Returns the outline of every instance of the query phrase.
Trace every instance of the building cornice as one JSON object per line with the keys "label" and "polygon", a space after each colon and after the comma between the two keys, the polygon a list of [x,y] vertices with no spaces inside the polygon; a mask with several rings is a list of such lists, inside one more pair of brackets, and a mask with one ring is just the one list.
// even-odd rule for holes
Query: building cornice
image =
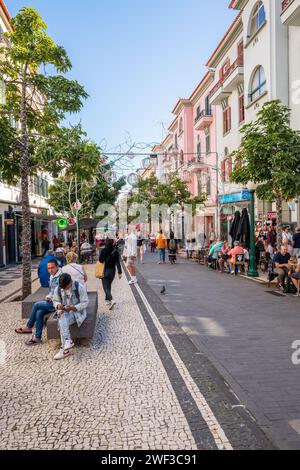
{"label": "building cornice", "polygon": [[172,112],[172,114],[174,114],[178,116],[182,110],[182,109],[187,107],[191,107],[192,105],[189,99],[179,99],[175,106],[175,107]]}
{"label": "building cornice", "polygon": [[212,83],[213,83],[215,75],[213,72],[208,71],[192,93],[189,99],[190,102],[194,105],[199,99],[207,90]]}
{"label": "building cornice", "polygon": [[241,10],[245,7],[248,2],[248,0],[231,0],[229,7],[230,9]]}
{"label": "building cornice", "polygon": [[211,56],[207,63],[207,67],[215,68],[221,61],[230,48],[233,44],[239,34],[243,31],[242,12],[240,12],[230,27],[225,34],[215,50]]}

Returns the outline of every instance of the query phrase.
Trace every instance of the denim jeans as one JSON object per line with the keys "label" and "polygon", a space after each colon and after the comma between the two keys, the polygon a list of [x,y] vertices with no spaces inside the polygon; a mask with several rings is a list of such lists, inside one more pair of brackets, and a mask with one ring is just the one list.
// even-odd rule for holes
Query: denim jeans
{"label": "denim jeans", "polygon": [[164,249],[159,249],[159,258],[160,262],[165,262],[166,258],[166,250]]}
{"label": "denim jeans", "polygon": [[76,324],[76,318],[74,314],[75,313],[69,312],[71,313],[64,313],[62,317],[58,319],[62,346],[64,346],[66,340],[71,340],[70,327],[71,325]]}
{"label": "denim jeans", "polygon": [[55,309],[52,302],[50,303],[43,301],[34,304],[29,322],[28,322],[27,326],[32,329],[36,323],[36,335],[35,335],[37,339],[41,339],[42,338],[42,334],[44,323],[44,317],[50,313],[54,313]]}

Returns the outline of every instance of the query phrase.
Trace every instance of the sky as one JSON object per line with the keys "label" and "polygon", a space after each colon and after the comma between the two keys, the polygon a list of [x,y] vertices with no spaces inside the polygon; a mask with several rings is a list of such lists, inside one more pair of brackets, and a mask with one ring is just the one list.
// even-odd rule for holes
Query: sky
{"label": "sky", "polygon": [[206,70],[205,64],[220,40],[238,13],[228,9],[229,0],[148,0],[6,0],[6,4],[13,17],[22,6],[32,6],[37,9],[48,26],[48,33],[57,43],[65,47],[74,66],[69,76],[82,83],[90,96],[80,114],[69,121],[73,123],[81,121],[90,138],[101,144],[105,138],[108,150],[125,141],[128,132],[134,142],[160,142],[165,135],[162,130],[162,122],[167,128],[173,119],[171,112],[179,98],[188,98],[199,82]]}

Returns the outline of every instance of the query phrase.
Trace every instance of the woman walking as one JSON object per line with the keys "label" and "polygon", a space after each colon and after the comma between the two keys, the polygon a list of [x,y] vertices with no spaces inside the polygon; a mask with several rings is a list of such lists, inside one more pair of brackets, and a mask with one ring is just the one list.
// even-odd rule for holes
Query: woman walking
{"label": "woman walking", "polygon": [[116,303],[113,299],[111,292],[112,284],[114,280],[116,274],[116,270],[118,270],[119,280],[122,276],[122,270],[120,260],[120,255],[118,250],[114,244],[114,240],[110,239],[106,239],[105,245],[100,254],[99,260],[101,263],[105,263],[104,276],[102,280],[102,283],[106,298],[105,297],[106,304],[111,311],[113,309]]}

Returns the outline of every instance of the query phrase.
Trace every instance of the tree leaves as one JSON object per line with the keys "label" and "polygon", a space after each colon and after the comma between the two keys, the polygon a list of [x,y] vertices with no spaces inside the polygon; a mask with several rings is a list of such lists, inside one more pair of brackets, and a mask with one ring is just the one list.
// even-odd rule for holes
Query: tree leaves
{"label": "tree leaves", "polygon": [[243,127],[241,131],[243,135],[241,146],[239,150],[234,153],[240,164],[235,167],[230,181],[237,183],[246,184],[251,181],[258,185],[257,190],[258,197],[273,202],[279,195],[285,200],[289,200],[296,197],[300,194],[300,133],[291,129],[290,124],[290,110],[279,101],[277,100],[266,103],[258,114],[256,121]]}

